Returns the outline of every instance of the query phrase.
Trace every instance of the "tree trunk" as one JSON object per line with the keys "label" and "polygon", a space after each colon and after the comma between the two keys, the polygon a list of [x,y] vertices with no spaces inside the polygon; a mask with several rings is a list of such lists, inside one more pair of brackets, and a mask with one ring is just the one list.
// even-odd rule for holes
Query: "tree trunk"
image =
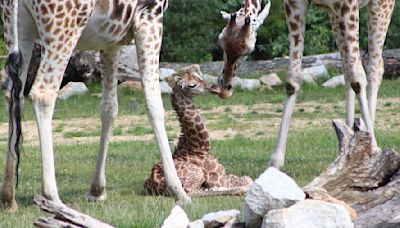
{"label": "tree trunk", "polygon": [[380,150],[371,148],[371,139],[369,133],[365,131],[361,120],[357,119],[353,130],[342,121],[334,120],[333,123],[339,142],[339,155],[328,167],[325,172],[321,174],[304,188],[309,189],[313,187],[320,187],[325,189],[334,197],[352,205],[356,209],[358,216],[355,222],[356,227],[396,227],[400,227],[400,155],[395,151],[391,149]]}
{"label": "tree trunk", "polygon": [[57,227],[69,227],[73,228],[77,227],[100,228],[112,228],[113,226],[102,222],[89,216],[67,207],[66,205],[61,204],[50,201],[46,199],[42,196],[35,196],[34,200],[37,206],[38,206],[43,210],[50,213],[55,214],[54,218],[46,218],[42,217],[33,223],[35,226],[40,228]]}

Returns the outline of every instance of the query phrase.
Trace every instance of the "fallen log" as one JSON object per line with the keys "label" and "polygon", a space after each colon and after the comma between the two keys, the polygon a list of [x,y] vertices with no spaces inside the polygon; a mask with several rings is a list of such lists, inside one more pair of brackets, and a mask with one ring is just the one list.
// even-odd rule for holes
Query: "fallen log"
{"label": "fallen log", "polygon": [[330,195],[351,205],[357,212],[358,216],[355,222],[355,227],[400,227],[400,154],[392,149],[374,149],[371,145],[371,138],[369,133],[365,131],[361,121],[357,119],[353,130],[342,121],[334,120],[333,123],[339,142],[339,155],[327,168],[327,169],[307,185],[304,189],[310,189],[314,187],[318,187],[326,189]]}
{"label": "fallen log", "polygon": [[48,218],[42,217],[33,223],[35,226],[40,228],[57,227],[70,227],[72,228],[77,227],[100,228],[110,228],[114,227],[89,216],[70,208],[63,204],[50,201],[41,196],[37,195],[39,196],[35,196],[34,200],[37,206],[38,206],[43,210],[50,213],[55,214],[54,218]]}

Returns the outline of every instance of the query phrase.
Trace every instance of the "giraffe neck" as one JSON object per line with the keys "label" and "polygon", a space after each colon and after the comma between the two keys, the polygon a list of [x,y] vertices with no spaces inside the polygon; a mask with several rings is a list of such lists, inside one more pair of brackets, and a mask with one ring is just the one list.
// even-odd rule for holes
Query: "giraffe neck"
{"label": "giraffe neck", "polygon": [[208,153],[210,149],[209,135],[207,130],[198,111],[193,103],[192,99],[185,96],[181,93],[174,93],[174,91],[171,95],[172,106],[177,114],[180,123],[181,131],[178,144],[176,151],[184,149],[189,152],[193,151],[202,152]]}
{"label": "giraffe neck", "polygon": [[250,14],[258,14],[261,9],[261,5],[259,0],[245,0],[243,1],[244,15],[248,16]]}

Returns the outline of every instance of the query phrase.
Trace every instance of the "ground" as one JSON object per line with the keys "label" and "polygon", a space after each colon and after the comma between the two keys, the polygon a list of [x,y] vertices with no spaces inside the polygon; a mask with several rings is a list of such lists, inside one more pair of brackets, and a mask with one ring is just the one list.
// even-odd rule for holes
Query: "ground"
{"label": "ground", "polygon": [[[100,125],[98,109],[100,86],[94,85],[89,87],[91,95],[73,97],[67,101],[58,101],[53,126],[56,157],[57,180],[61,197],[69,206],[119,227],[157,227],[167,215],[172,207],[174,201],[170,198],[156,197],[144,195],[143,182],[149,175],[152,165],[159,161],[158,151],[155,145],[151,129],[144,111],[144,100],[141,92],[134,92],[124,89],[119,91],[120,112],[115,124],[114,132],[107,162],[107,189],[109,199],[103,203],[87,203],[84,196],[89,189],[91,176],[94,170],[100,132]],[[285,97],[283,86],[270,91],[236,91],[233,97],[227,100],[221,100],[215,96],[198,97],[195,101],[210,131],[212,149],[229,173],[240,175],[248,175],[255,178],[262,172],[274,147]],[[288,143],[285,171],[297,181],[299,185],[304,185],[321,172],[335,157],[338,149],[336,137],[330,121],[335,118],[344,119],[344,88],[324,89],[318,86],[305,85],[299,99],[292,121]],[[30,103],[26,102],[23,126],[24,134],[23,151],[21,156],[20,183],[17,193],[17,199],[20,207],[18,213],[12,215],[0,213],[1,227],[30,227],[35,219],[46,214],[37,209],[33,204],[33,196],[41,192],[40,155],[34,118]],[[400,80],[383,81],[377,115],[376,128],[379,146],[386,148],[390,147],[400,150]],[[214,197],[210,198],[194,198],[192,204],[184,207],[192,220],[199,218],[205,213],[225,209],[242,209],[242,197]],[[179,127],[171,107],[168,95],[163,97],[167,112],[167,130],[172,147],[176,141],[179,131]],[[7,133],[6,115],[0,117],[0,147],[4,152]],[[0,155],[0,164],[4,164],[5,154],[3,151]],[[0,183],[3,177],[3,167],[0,167]]]}

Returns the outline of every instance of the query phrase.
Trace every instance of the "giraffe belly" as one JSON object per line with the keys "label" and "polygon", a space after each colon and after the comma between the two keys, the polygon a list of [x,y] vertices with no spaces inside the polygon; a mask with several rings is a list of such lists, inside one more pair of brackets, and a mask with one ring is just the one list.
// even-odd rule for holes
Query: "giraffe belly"
{"label": "giraffe belly", "polygon": [[120,7],[124,8],[119,10],[122,12],[118,12],[117,6],[113,6],[109,5],[114,1],[104,0],[97,0],[93,14],[85,28],[77,45],[77,49],[82,50],[102,50],[122,44],[130,44],[133,39],[134,35],[133,21],[135,17],[134,13],[141,13],[136,11],[137,1],[119,1]]}
{"label": "giraffe belly", "polygon": [[[313,4],[314,2],[315,4],[324,8],[328,8],[333,9],[333,4],[337,2],[341,2],[343,0],[313,0]],[[358,0],[360,8],[366,5],[371,0]]]}

